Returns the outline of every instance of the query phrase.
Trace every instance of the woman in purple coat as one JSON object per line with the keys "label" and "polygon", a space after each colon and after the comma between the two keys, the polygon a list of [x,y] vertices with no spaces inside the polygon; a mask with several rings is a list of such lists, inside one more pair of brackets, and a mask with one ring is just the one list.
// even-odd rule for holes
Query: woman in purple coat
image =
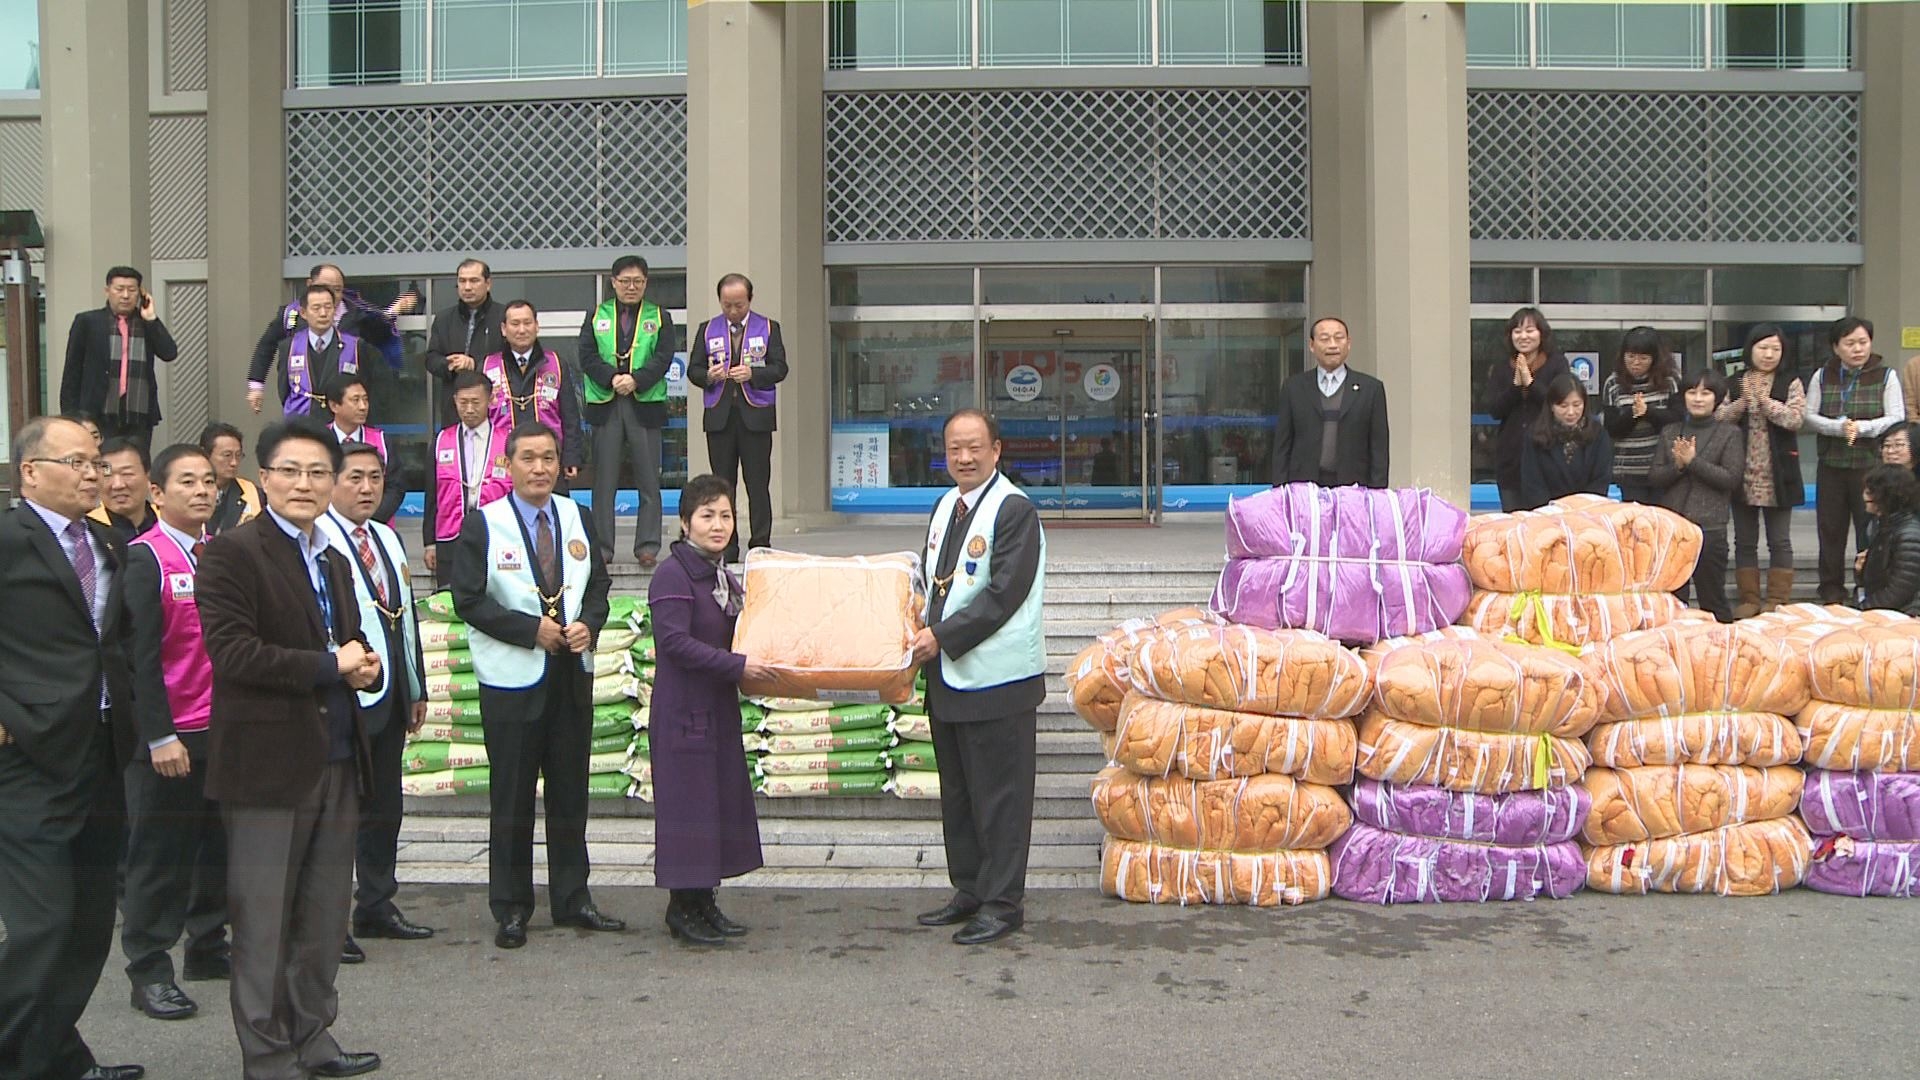
{"label": "woman in purple coat", "polygon": [[676,940],[713,946],[747,931],[720,912],[714,894],[720,880],[749,872],[763,865],[757,820],[745,759],[737,685],[746,674],[767,674],[754,660],[728,651],[742,600],[741,584],[720,562],[735,529],[729,486],[708,474],[689,481],[681,491],[680,512],[683,534],[654,572],[649,591],[656,659],[649,734],[654,788],[656,885],[672,890],[665,921]]}

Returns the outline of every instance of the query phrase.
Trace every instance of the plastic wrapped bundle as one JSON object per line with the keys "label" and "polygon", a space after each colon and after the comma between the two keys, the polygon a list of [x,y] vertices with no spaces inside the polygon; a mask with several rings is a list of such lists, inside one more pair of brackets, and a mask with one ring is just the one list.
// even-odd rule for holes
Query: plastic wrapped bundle
{"label": "plastic wrapped bundle", "polygon": [[1596,890],[1636,896],[1650,892],[1709,893],[1725,896],[1769,895],[1800,884],[1808,870],[1812,842],[1799,817],[1792,816],[1734,825],[1710,831],[1625,844],[1587,847],[1586,852],[1588,886]]}
{"label": "plastic wrapped bundle", "polygon": [[1071,706],[1076,714],[1097,730],[1110,733],[1117,723],[1122,698],[1131,686],[1130,665],[1135,649],[1147,632],[1161,626],[1220,625],[1217,615],[1196,608],[1181,608],[1165,612],[1151,619],[1130,619],[1098,637],[1069,662],[1063,675]]}
{"label": "plastic wrapped bundle", "polygon": [[1859,840],[1920,841],[1920,772],[1850,772],[1815,770],[1806,774],[1800,808],[1803,819],[1813,834],[1820,835],[1843,835]]}
{"label": "plastic wrapped bundle", "polygon": [[1809,648],[1812,696],[1815,700],[1882,710],[1920,710],[1920,620],[1905,619],[1891,624],[1845,627],[1822,636]]}
{"label": "plastic wrapped bundle", "polygon": [[1102,845],[1101,892],[1132,902],[1187,905],[1196,904],[1268,906],[1292,905],[1323,899],[1328,893],[1331,875],[1327,852],[1286,850],[1254,854],[1176,848],[1152,843],[1108,837]]}
{"label": "plastic wrapped bundle", "polygon": [[921,626],[921,598],[915,587],[919,558],[910,552],[878,556],[829,557],[760,549],[748,552],[744,578],[745,602],[734,632],[733,651],[757,658],[780,673],[767,683],[742,683],[747,694],[903,703],[913,697],[917,666],[911,658],[911,641]]}
{"label": "plastic wrapped bundle", "polygon": [[1354,782],[1351,794],[1354,820],[1380,829],[1411,835],[1481,844],[1520,846],[1563,843],[1579,836],[1589,813],[1590,797],[1584,788],[1577,786],[1489,795],[1472,792],[1455,792],[1427,785],[1399,786],[1361,777]]}
{"label": "plastic wrapped bundle", "polygon": [[1588,843],[1598,845],[1620,844],[1715,830],[1729,825],[1785,817],[1798,808],[1803,780],[1800,771],[1790,766],[1757,767],[1692,764],[1619,769],[1598,768],[1588,772],[1584,785],[1592,796],[1592,810],[1582,834]]}
{"label": "plastic wrapped bundle", "polygon": [[1696,713],[1673,717],[1652,717],[1602,724],[1589,733],[1586,740],[1597,766],[1620,768],[1659,765],[1693,764],[1772,766],[1799,763],[1805,742],[1790,720],[1771,713]]}
{"label": "plastic wrapped bundle", "polygon": [[1167,627],[1148,632],[1137,645],[1128,673],[1134,689],[1151,697],[1221,709],[1280,716],[1343,717],[1357,714],[1365,705],[1372,687],[1364,664],[1356,654],[1317,632],[1298,630],[1271,631],[1246,625]]}
{"label": "plastic wrapped bundle", "polygon": [[1805,742],[1804,763],[1822,770],[1870,770],[1886,772],[1920,771],[1920,711],[1858,707],[1827,701],[1815,701],[1800,713],[1796,720],[1798,734]]}
{"label": "plastic wrapped bundle", "polygon": [[1528,644],[1549,646],[1570,651],[1638,630],[1661,626],[1684,618],[1689,609],[1670,593],[1658,592],[1594,595],[1559,595],[1476,591],[1460,621],[1487,636],[1517,639]]}
{"label": "plastic wrapped bundle", "polygon": [[1585,871],[1578,846],[1570,841],[1526,846],[1500,846],[1401,834],[1358,823],[1332,848],[1333,892],[1345,899],[1371,903],[1474,902],[1563,898],[1577,892],[1584,883]]}
{"label": "plastic wrapped bundle", "polygon": [[1592,761],[1583,743],[1546,734],[1516,735],[1430,727],[1394,720],[1372,710],[1359,720],[1357,769],[1363,776],[1402,785],[1427,784],[1454,790],[1494,794],[1546,788],[1561,788],[1578,782]]}
{"label": "plastic wrapped bundle", "polygon": [[1564,497],[1537,511],[1476,516],[1467,526],[1463,546],[1463,561],[1476,588],[1498,593],[1596,596],[1672,592],[1692,577],[1702,543],[1701,528],[1671,510],[1634,503],[1619,503],[1595,494]]}
{"label": "plastic wrapped bundle", "polygon": [[1311,629],[1341,641],[1364,643],[1387,637],[1421,633],[1453,623],[1463,611],[1471,589],[1459,561],[1467,514],[1424,489],[1323,488],[1310,483],[1294,483],[1230,502],[1227,512],[1227,563],[1209,606],[1229,621],[1265,627]]}
{"label": "plastic wrapped bundle", "polygon": [[1111,767],[1094,778],[1091,791],[1095,812],[1108,834],[1122,839],[1153,842],[1179,848],[1258,853],[1287,849],[1310,850],[1326,848],[1352,824],[1352,814],[1333,788],[1270,774],[1234,780],[1207,781],[1139,776]]}
{"label": "plastic wrapped bundle", "polygon": [[1110,759],[1138,774],[1150,776],[1178,775],[1207,781],[1276,772],[1313,783],[1337,786],[1352,779],[1355,756],[1355,732],[1348,720],[1272,716],[1163,701],[1134,691],[1126,696]]}
{"label": "plastic wrapped bundle", "polygon": [[1920,895],[1920,842],[1859,840],[1843,836],[1822,838],[1805,877],[1805,886],[1818,891],[1837,895],[1912,898]]}
{"label": "plastic wrapped bundle", "polygon": [[1608,714],[1615,719],[1707,712],[1757,712],[1791,715],[1805,707],[1809,699],[1809,675],[1806,654],[1790,646],[1781,635],[1740,623],[1686,622],[1625,635],[1597,646],[1590,659],[1605,689]]}
{"label": "plastic wrapped bundle", "polygon": [[1565,738],[1584,736],[1599,717],[1599,687],[1586,663],[1561,652],[1454,634],[1411,640],[1394,649],[1369,652],[1368,661],[1373,674],[1375,701],[1380,712],[1394,719],[1429,726],[1526,735],[1546,733]]}

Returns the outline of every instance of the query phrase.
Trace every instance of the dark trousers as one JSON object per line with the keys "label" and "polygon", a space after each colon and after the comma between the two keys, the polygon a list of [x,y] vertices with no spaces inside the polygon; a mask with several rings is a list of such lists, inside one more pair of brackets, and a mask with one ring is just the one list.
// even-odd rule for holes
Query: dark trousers
{"label": "dark trousers", "polygon": [[38,770],[15,745],[0,746],[0,923],[6,930],[0,937],[0,1080],[78,1077],[96,1062],[76,1028],[113,948],[114,877],[123,849],[125,805],[120,770],[115,766],[109,728],[100,725],[76,779],[61,784]]}
{"label": "dark trousers", "polygon": [[1498,486],[1499,501],[1502,512],[1512,512],[1522,507],[1523,501],[1519,487]]}
{"label": "dark trousers", "polygon": [[[706,432],[711,467],[714,474],[727,481],[731,490],[735,488],[740,475],[744,477],[750,512],[747,547],[770,547],[773,514],[769,494],[773,433],[747,430],[736,409],[722,430]],[[730,562],[739,550],[739,501],[735,491],[736,534],[727,551]]]}
{"label": "dark trousers", "polygon": [[[489,907],[496,921],[504,921],[511,912],[529,918],[534,910],[533,850],[536,785],[542,777],[550,908],[556,921],[578,914],[591,900],[587,885],[590,870],[586,840],[588,772],[591,738],[591,707],[574,674],[555,671],[556,664],[578,664],[580,658],[570,653],[549,661],[543,689],[520,693],[482,689],[482,708],[485,742],[491,769],[490,792]],[[545,707],[531,716],[512,699],[544,694]]]}
{"label": "dark trousers", "polygon": [[1728,623],[1733,621],[1726,590],[1728,564],[1726,527],[1703,529],[1702,546],[1693,577],[1674,594],[1684,603],[1689,601],[1689,592],[1697,595],[1699,608],[1711,614],[1721,623]]}
{"label": "dark trousers", "polygon": [[1818,542],[1818,600],[1822,603],[1844,603],[1847,599],[1846,574],[1849,564],[1846,542],[1849,525],[1853,528],[1855,549],[1864,551],[1870,519],[1864,507],[1863,481],[1868,469],[1837,469],[1823,464],[1817,467],[1815,519]]}
{"label": "dark trousers", "polygon": [[402,780],[401,770],[406,738],[406,717],[389,703],[386,707],[393,712],[380,732],[370,738],[371,762],[370,797],[363,801],[356,840],[354,918],[363,922],[388,918],[399,912],[392,901],[398,890],[396,872],[398,843],[403,813]]}
{"label": "dark trousers", "polygon": [[135,987],[173,981],[176,975],[169,951],[184,933],[187,938],[186,955],[190,959],[214,959],[226,954],[227,840],[217,803],[205,797],[205,756],[192,760],[189,775],[176,778],[161,777],[146,758],[131,762],[124,773],[129,825],[121,943],[128,977]]}
{"label": "dark trousers", "polygon": [[615,501],[622,462],[630,462],[637,492],[635,556],[660,550],[663,514],[660,493],[662,429],[641,423],[639,408],[630,395],[618,395],[607,404],[606,421],[593,428],[592,447],[594,469],[592,510],[596,540],[609,564],[615,555]]}
{"label": "dark trousers", "polygon": [[336,977],[347,929],[359,803],[355,764],[347,760],[326,765],[317,784],[292,807],[222,807],[229,847],[228,899],[232,933],[230,998],[246,1080],[295,1080],[342,1053],[329,1030],[337,1015]]}
{"label": "dark trousers", "polygon": [[102,416],[95,421],[101,432],[102,442],[116,438],[128,438],[138,443],[144,451],[150,451],[153,425],[147,418],[123,418],[112,416]]}
{"label": "dark trousers", "polygon": [[1754,507],[1737,500],[1731,505],[1736,568],[1759,569],[1758,548],[1761,530],[1763,525],[1768,549],[1768,567],[1772,569],[1791,569],[1793,565],[1791,533],[1792,507]]}
{"label": "dark trousers", "polygon": [[940,779],[943,829],[950,880],[961,903],[979,906],[983,913],[1004,916],[1021,913],[1032,830],[1035,785],[1037,722],[1035,710],[1027,710],[997,719],[947,722],[936,717],[930,722]]}

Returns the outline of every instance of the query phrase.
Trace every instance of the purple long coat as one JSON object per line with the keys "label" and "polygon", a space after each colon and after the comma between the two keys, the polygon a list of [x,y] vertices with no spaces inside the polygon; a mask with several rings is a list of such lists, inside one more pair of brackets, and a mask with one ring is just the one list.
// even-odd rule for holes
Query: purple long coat
{"label": "purple long coat", "polygon": [[679,540],[657,566],[648,591],[657,654],[649,733],[654,790],[656,886],[667,888],[704,889],[763,866],[755,806],[745,760],[737,686],[746,658],[730,651],[736,617],[723,611],[713,595],[718,568],[687,543]]}

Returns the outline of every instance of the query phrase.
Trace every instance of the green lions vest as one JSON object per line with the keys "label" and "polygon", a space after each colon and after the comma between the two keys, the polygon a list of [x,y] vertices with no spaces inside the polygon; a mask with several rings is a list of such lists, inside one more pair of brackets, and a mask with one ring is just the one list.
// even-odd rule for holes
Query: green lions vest
{"label": "green lions vest", "polygon": [[[1042,614],[1046,544],[1043,530],[1041,537],[1040,564],[1026,598],[1005,624],[991,636],[959,659],[941,656],[941,671],[947,685],[958,690],[981,690],[1045,673],[1046,657]],[[969,524],[945,603],[945,612],[960,610],[986,588],[998,553],[994,543],[997,514],[1002,502],[1027,496],[1001,474],[991,481]],[[946,525],[950,523],[959,494],[957,488],[949,490],[937,506],[930,523],[925,567],[930,575],[936,567]],[[932,594],[929,590],[927,611],[931,612]]]}
{"label": "green lions vest", "polygon": [[[630,358],[643,358],[651,356],[657,340],[661,322],[659,308],[650,301],[642,300],[628,354]],[[612,365],[620,352],[616,342],[617,326],[617,301],[611,299],[602,303],[592,316],[594,334],[598,351],[602,358]],[[584,381],[585,401],[593,405],[610,401],[615,395],[610,386],[602,386],[589,375]],[[663,378],[652,386],[638,391],[633,396],[636,401],[647,402],[665,401],[667,394],[667,380]],[[637,374],[637,365],[631,373]]]}

